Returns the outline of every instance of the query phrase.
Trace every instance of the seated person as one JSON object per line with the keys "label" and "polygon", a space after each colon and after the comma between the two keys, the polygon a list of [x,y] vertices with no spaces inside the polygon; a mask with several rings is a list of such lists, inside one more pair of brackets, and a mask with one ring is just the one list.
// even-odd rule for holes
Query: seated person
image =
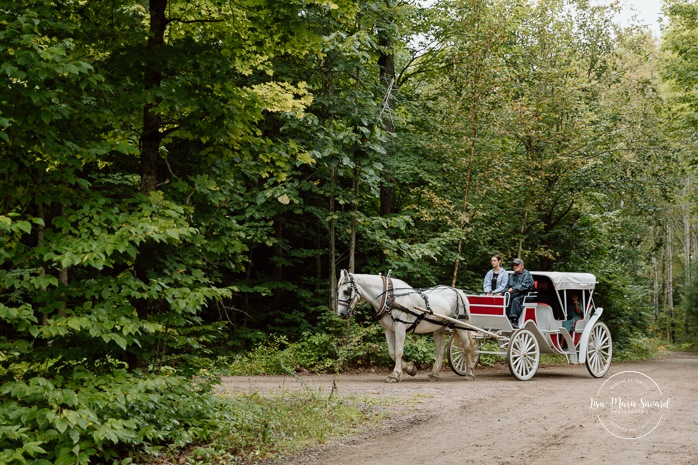
{"label": "seated person", "polygon": [[501,266],[502,262],[501,256],[495,253],[491,258],[492,269],[488,271],[484,279],[483,288],[485,295],[503,295],[506,291],[508,282],[507,275],[507,271]]}
{"label": "seated person", "polygon": [[520,315],[523,309],[523,300],[528,293],[534,290],[534,281],[529,271],[525,269],[523,260],[519,258],[515,258],[512,263],[514,272],[508,274],[508,288],[507,292],[511,295],[509,306],[507,310],[507,315],[513,326],[517,327]]}
{"label": "seated person", "polygon": [[568,302],[567,309],[567,319],[563,323],[563,327],[570,333],[574,331],[575,322],[584,318],[584,313],[581,307],[580,298],[580,293],[576,291],[571,291],[571,302]]}

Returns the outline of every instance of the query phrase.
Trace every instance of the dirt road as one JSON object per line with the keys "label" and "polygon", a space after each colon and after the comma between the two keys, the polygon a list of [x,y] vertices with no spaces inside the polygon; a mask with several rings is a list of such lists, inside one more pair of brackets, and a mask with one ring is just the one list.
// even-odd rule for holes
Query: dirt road
{"label": "dirt road", "polygon": [[330,393],[334,381],[338,395],[388,396],[402,400],[399,414],[382,429],[359,437],[342,438],[283,462],[283,465],[388,465],[539,464],[698,464],[698,354],[669,353],[657,360],[634,363],[614,363],[606,377],[599,379],[592,378],[583,365],[541,367],[531,381],[518,382],[505,367],[477,369],[475,381],[467,381],[449,371],[444,371],[439,382],[427,382],[428,371],[420,371],[414,378],[406,377],[398,385],[383,382],[388,373],[330,376],[301,376],[299,381],[291,377],[236,377],[224,379],[223,388],[235,391],[292,390],[305,387]]}

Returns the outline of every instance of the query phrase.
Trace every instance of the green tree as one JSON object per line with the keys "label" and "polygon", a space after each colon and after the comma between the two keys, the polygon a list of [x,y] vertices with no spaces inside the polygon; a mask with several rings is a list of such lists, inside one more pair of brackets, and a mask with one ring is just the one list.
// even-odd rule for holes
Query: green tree
{"label": "green tree", "polygon": [[[176,442],[177,432],[149,436],[157,421],[109,407],[111,398],[139,397],[140,390],[171,391],[173,396],[193,394],[178,377],[170,383],[155,376],[180,359],[180,375],[191,376],[201,364],[206,346],[222,334],[217,325],[198,330],[209,307],[222,308],[237,289],[226,278],[245,269],[246,252],[259,243],[273,243],[273,231],[267,226],[280,202],[269,193],[296,166],[313,161],[291,140],[263,134],[259,126],[266,113],[282,113],[290,120],[297,119],[311,100],[301,81],[275,80],[273,60],[277,55],[302,56],[319,46],[320,40],[308,30],[303,14],[307,2],[186,3],[153,0],[147,4],[79,2],[56,9],[52,3],[38,0],[20,3],[8,2],[0,11],[3,61],[0,96],[0,146],[2,251],[0,317],[5,324],[0,335],[2,398],[0,447],[18,460],[36,455],[55,462],[86,463],[93,454],[105,458],[118,453],[114,444]],[[309,7],[330,10],[335,4],[320,2]],[[77,411],[66,424],[61,411]],[[257,185],[260,178],[276,180],[270,185]],[[54,390],[62,393],[59,397],[41,396]],[[160,397],[151,406],[170,401]],[[101,391],[100,382],[114,387]]]}
{"label": "green tree", "polygon": [[[667,125],[671,135],[671,153],[676,157],[682,168],[680,172],[681,178],[676,180],[683,188],[680,196],[676,198],[677,204],[671,215],[666,219],[674,224],[679,223],[675,218],[681,217],[682,229],[680,234],[683,259],[682,267],[685,280],[685,300],[683,322],[679,327],[686,336],[695,336],[695,322],[698,317],[694,304],[695,296],[695,278],[691,272],[693,265],[691,260],[695,246],[695,199],[696,193],[694,188],[696,151],[695,129],[697,120],[698,101],[695,96],[696,70],[695,34],[698,29],[696,17],[698,7],[695,2],[685,1],[671,1],[665,3],[663,9],[667,23],[663,30],[662,50],[664,54],[660,69],[664,79],[665,91],[670,108],[670,117]],[[660,319],[659,331],[666,329],[661,323]],[[672,325],[676,322],[672,318],[667,324]]]}

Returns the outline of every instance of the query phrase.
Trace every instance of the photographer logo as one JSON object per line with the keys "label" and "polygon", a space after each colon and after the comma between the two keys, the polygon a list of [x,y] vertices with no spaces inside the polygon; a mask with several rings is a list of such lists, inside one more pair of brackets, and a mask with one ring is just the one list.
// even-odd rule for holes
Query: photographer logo
{"label": "photographer logo", "polygon": [[611,434],[621,439],[639,439],[649,434],[658,427],[664,415],[671,406],[669,397],[664,396],[660,388],[654,380],[643,373],[632,371],[625,371],[616,374],[606,379],[594,397],[590,397],[588,408],[595,413],[602,426]]}

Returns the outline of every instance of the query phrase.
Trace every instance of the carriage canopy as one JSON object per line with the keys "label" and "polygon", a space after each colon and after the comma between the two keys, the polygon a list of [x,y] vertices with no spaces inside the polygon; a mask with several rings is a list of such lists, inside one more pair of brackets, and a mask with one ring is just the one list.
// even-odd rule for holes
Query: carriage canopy
{"label": "carriage canopy", "polygon": [[550,279],[555,289],[559,291],[564,290],[593,290],[597,282],[595,276],[590,273],[566,272],[551,272],[531,271],[532,278],[537,281],[539,277],[546,277]]}

